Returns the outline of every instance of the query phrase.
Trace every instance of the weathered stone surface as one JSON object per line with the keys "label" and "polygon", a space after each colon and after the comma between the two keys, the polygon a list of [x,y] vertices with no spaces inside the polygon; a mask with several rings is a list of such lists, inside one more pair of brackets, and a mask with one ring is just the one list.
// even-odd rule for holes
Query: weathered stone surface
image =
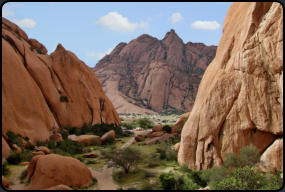
{"label": "weathered stone surface", "polygon": [[265,169],[269,171],[273,171],[275,169],[279,170],[283,170],[283,139],[276,139],[272,145],[270,145],[262,155],[260,159],[261,163],[261,164]]}
{"label": "weathered stone surface", "polygon": [[63,185],[72,186],[74,189],[82,187],[86,187],[92,183],[92,178],[91,171],[87,168],[85,164],[82,163],[78,160],[70,157],[62,156],[54,154],[50,154],[48,155],[43,155],[34,157],[29,165],[27,169],[27,175],[25,179],[26,180],[30,177],[30,184],[28,185],[28,189],[35,190],[45,189],[53,186],[63,184]]}
{"label": "weathered stone surface", "polygon": [[16,144],[12,144],[12,149],[16,151],[18,153],[22,153],[22,149],[17,145]]}
{"label": "weathered stone surface", "polygon": [[38,146],[40,147],[35,147],[36,152],[37,151],[41,151],[45,154],[50,154],[51,153],[49,149],[47,147],[43,146]]}
{"label": "weathered stone surface", "polygon": [[49,139],[55,141],[62,141],[63,139],[61,134],[59,133],[54,134],[50,135]]}
{"label": "weathered stone surface", "polygon": [[173,127],[177,128],[177,130],[181,131],[186,121],[190,115],[190,112],[188,112],[183,114],[179,117],[179,119],[174,123]]}
{"label": "weathered stone surface", "polygon": [[34,151],[32,152],[33,156],[41,155],[45,155],[46,154],[42,151]]}
{"label": "weathered stone surface", "polygon": [[5,177],[3,175],[2,178],[2,185],[5,189],[9,189],[9,183]]}
{"label": "weathered stone surface", "polygon": [[105,134],[101,136],[101,140],[103,144],[105,141],[110,139],[113,140],[115,139],[115,131],[113,130],[111,130],[105,133]]}
{"label": "weathered stone surface", "polygon": [[[120,124],[119,117],[108,97],[104,93],[100,83],[93,71],[80,60],[71,52],[66,50],[59,44],[54,52],[49,55],[36,51],[31,49],[31,47],[41,48],[44,53],[46,52],[44,46],[35,40],[31,39],[16,25],[2,17],[2,117],[2,136],[8,130],[12,131],[23,136],[28,136],[33,144],[37,141],[43,141],[48,139],[54,127],[67,126],[73,126],[80,127],[85,123],[89,125],[104,123],[109,124]],[[2,148],[2,152],[7,149]]]}
{"label": "weathered stone surface", "polygon": [[101,145],[102,142],[99,136],[93,135],[80,135],[73,139],[73,141],[86,144],[89,145]]}
{"label": "weathered stone surface", "polygon": [[221,164],[227,152],[239,153],[242,147],[251,144],[255,145],[261,153],[267,149],[275,139],[283,134],[283,84],[283,11],[282,7],[279,3],[265,2],[233,3],[228,12],[223,25],[223,34],[218,46],[216,56],[205,72],[200,84],[196,99],[190,115],[182,130],[180,147],[178,155],[178,161],[181,165],[185,165],[193,169],[205,169],[212,166]]}
{"label": "weathered stone surface", "polygon": [[118,112],[123,113],[151,113],[173,111],[187,111],[191,110],[198,88],[198,86],[204,71],[215,55],[216,50],[216,46],[207,46],[201,43],[193,43],[189,42],[185,44],[178,36],[174,30],[170,30],[162,40],[144,34],[126,44],[121,42],[112,52],[101,59],[94,68],[94,72],[101,82],[105,92],[111,100]]}
{"label": "weathered stone surface", "polygon": [[155,125],[152,129],[153,132],[156,132],[163,131],[163,126],[161,125]]}
{"label": "weathered stone surface", "polygon": [[143,141],[144,140],[144,136],[142,135],[137,135],[135,138],[136,141],[139,142]]}
{"label": "weathered stone surface", "polygon": [[176,143],[176,144],[172,146],[172,149],[176,151],[179,151],[180,146],[180,142],[178,143]]}
{"label": "weathered stone surface", "polygon": [[164,134],[166,134],[162,131],[158,131],[156,132],[152,132],[151,137],[158,137]]}
{"label": "weathered stone surface", "polygon": [[99,155],[96,153],[87,153],[89,154],[84,154],[83,157],[86,158],[97,158]]}
{"label": "weathered stone surface", "polygon": [[47,54],[47,50],[45,46],[43,45],[35,39],[29,39],[28,42],[31,46],[31,49],[35,49],[38,53],[45,54]]}
{"label": "weathered stone surface", "polygon": [[9,156],[10,150],[10,148],[8,144],[4,138],[2,134],[2,164],[3,164],[5,159]]}
{"label": "weathered stone surface", "polygon": [[73,189],[66,185],[65,185],[59,184],[61,185],[56,185],[42,190],[73,190]]}

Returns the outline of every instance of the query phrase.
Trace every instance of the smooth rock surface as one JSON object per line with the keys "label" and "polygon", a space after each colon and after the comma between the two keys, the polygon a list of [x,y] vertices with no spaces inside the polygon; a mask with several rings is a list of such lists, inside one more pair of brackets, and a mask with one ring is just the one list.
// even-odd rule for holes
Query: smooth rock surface
{"label": "smooth rock surface", "polygon": [[255,145],[261,154],[273,143],[275,139],[283,135],[283,46],[283,8],[279,3],[265,2],[237,2],[232,4],[227,13],[223,26],[223,34],[217,49],[216,56],[205,72],[201,81],[194,105],[190,115],[182,130],[181,137],[180,148],[178,154],[178,161],[180,165],[185,165],[189,168],[199,170],[222,164],[226,153],[231,152],[238,154],[243,147],[251,144]]}

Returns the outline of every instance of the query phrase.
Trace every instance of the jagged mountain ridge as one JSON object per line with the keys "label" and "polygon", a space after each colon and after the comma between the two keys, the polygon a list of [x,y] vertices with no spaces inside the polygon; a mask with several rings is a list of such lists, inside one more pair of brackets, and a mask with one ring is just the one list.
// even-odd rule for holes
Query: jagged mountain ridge
{"label": "jagged mountain ridge", "polygon": [[96,75],[101,82],[104,90],[112,102],[119,113],[140,113],[173,112],[181,112],[190,111],[194,102],[198,87],[203,74],[208,65],[215,56],[216,46],[207,46],[201,43],[195,43],[189,42],[185,44],[173,29],[166,33],[165,37],[161,40],[146,34],[142,35],[128,43],[121,43],[117,45],[111,53],[100,60],[93,69]]}

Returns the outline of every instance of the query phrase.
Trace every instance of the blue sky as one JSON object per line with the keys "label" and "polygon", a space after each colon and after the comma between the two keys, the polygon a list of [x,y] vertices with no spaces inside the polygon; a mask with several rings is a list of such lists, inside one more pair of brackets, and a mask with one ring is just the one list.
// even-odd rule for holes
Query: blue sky
{"label": "blue sky", "polygon": [[209,3],[189,2],[124,2],[86,2],[82,3],[70,2],[49,2],[40,2],[36,3],[32,2],[10,2],[3,5],[2,10],[2,16],[17,24],[28,34],[29,38],[34,38],[44,44],[48,50],[48,54],[52,53],[59,42],[67,49],[76,54],[79,58],[91,67],[95,66],[99,59],[112,50],[115,46],[121,42],[127,43],[143,34],[148,34],[161,40],[170,29],[174,29],[184,42],[201,42],[207,45],[218,45],[220,39],[222,34],[222,26],[227,11],[231,4],[230,2],[213,2]]}

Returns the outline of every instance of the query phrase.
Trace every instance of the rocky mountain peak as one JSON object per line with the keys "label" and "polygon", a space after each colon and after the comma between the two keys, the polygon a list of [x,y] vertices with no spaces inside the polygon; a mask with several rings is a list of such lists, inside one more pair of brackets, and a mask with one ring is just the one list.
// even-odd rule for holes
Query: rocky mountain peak
{"label": "rocky mountain peak", "polygon": [[169,42],[169,43],[174,41],[178,41],[182,43],[183,43],[183,41],[177,34],[174,29],[171,29],[170,31],[166,33],[162,41],[165,42]]}

